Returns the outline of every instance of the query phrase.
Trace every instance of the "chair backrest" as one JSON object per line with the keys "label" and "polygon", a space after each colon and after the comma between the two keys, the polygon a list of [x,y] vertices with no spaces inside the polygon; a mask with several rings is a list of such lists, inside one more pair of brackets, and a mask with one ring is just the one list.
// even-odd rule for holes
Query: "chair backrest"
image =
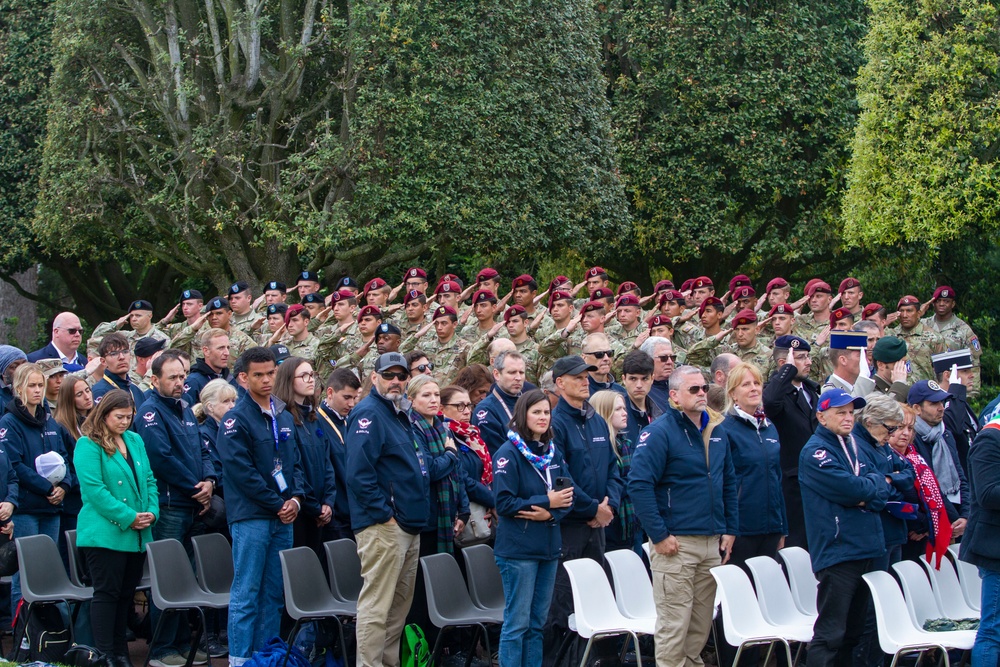
{"label": "chair backrest", "polygon": [[605,552],[605,558],[609,565],[614,583],[615,598],[620,612],[628,618],[656,618],[656,611],[652,584],[641,557],[629,548]]}
{"label": "chair backrest", "polygon": [[457,562],[452,554],[440,553],[419,558],[425,585],[429,618],[436,627],[442,628],[454,623],[459,619],[471,616],[478,617],[484,613],[474,605]]}
{"label": "chair backrest", "polygon": [[743,570],[735,565],[722,565],[711,568],[711,573],[717,584],[718,597],[720,598],[726,642],[734,646],[739,646],[749,638],[777,635],[776,629],[769,625],[764,618],[749,578]]}
{"label": "chair backrest", "polygon": [[22,597],[29,603],[50,600],[52,596],[73,587],[63,563],[56,544],[48,535],[39,534],[16,538]]}
{"label": "chair backrest", "polygon": [[566,569],[571,584],[577,633],[583,638],[590,638],[594,633],[609,629],[620,629],[630,626],[619,610],[610,583],[601,564],[589,558],[580,558],[564,562],[562,566]]}
{"label": "chair backrest", "polygon": [[77,545],[77,530],[68,530],[64,532],[66,541],[69,571],[69,579],[74,585],[82,587],[84,586],[82,574],[82,563]]}
{"label": "chair backrest", "polygon": [[961,543],[956,543],[949,545],[948,549],[952,554],[955,559],[958,559],[960,555]]}
{"label": "chair backrest", "polygon": [[195,559],[197,579],[200,586],[208,592],[217,593],[230,593],[234,575],[233,553],[231,545],[224,535],[217,533],[209,533],[192,537],[192,543]]}
{"label": "chair backrest", "polygon": [[934,596],[929,582],[925,573],[915,561],[904,560],[893,564],[893,568],[896,572],[900,581],[907,611],[912,624],[922,628],[925,621],[929,619],[941,618],[943,615]]}
{"label": "chair backrest", "polygon": [[940,568],[936,568],[924,558],[918,559],[927,572],[932,588],[933,594],[944,617],[954,619],[979,618],[979,613],[967,604],[956,572],[951,560],[946,557],[941,559]]}
{"label": "chair backrest", "polygon": [[864,574],[863,578],[871,591],[876,618],[877,630],[880,647],[884,653],[894,655],[903,645],[915,643],[917,629],[913,624],[903,595],[894,578],[888,572],[875,571]]}
{"label": "chair backrest", "polygon": [[750,570],[753,577],[758,600],[762,615],[769,622],[773,624],[791,624],[811,621],[815,618],[798,611],[787,581],[779,563],[774,559],[768,556],[760,556],[747,559],[746,564]]}
{"label": "chair backrest", "polygon": [[336,600],[331,593],[319,559],[315,552],[310,547],[299,547],[281,551],[279,555],[281,562],[286,609],[290,617],[296,620],[333,608],[343,606],[343,603]]}
{"label": "chair backrest", "polygon": [[505,601],[501,574],[495,560],[493,549],[489,545],[481,544],[462,549],[462,554],[465,561],[469,592],[474,605],[484,609],[503,609]]}
{"label": "chair backrest", "polygon": [[160,609],[175,608],[183,608],[189,606],[189,600],[204,598],[204,592],[199,586],[188,555],[181,542],[175,539],[166,539],[146,543],[147,559],[150,568],[151,590],[154,602]]}
{"label": "chair backrest", "polygon": [[357,544],[352,540],[345,538],[324,543],[324,547],[327,559],[331,591],[333,596],[341,600],[353,602],[357,602],[363,583],[363,578],[361,574],[361,562],[357,552]]}
{"label": "chair backrest", "polygon": [[956,564],[960,583],[968,605],[973,609],[981,609],[981,580],[978,572],[978,568],[970,563],[960,560],[956,560]]}
{"label": "chair backrest", "polygon": [[811,559],[807,551],[799,547],[787,547],[778,552],[785,564],[788,575],[789,586],[796,606],[802,613],[811,616],[817,616],[816,598],[818,583],[812,570]]}

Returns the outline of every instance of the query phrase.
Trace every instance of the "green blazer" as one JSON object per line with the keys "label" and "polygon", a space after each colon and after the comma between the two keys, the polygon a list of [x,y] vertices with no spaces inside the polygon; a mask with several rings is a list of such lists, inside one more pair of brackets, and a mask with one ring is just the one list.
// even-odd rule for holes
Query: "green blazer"
{"label": "green blazer", "polygon": [[73,458],[80,485],[83,504],[78,517],[77,544],[82,547],[98,547],[127,552],[143,552],[146,543],[152,541],[151,526],[137,532],[130,527],[138,512],[152,512],[158,520],[159,512],[157,485],[141,437],[132,431],[126,431],[123,436],[128,452],[135,466],[138,483],[125,459],[118,451],[111,457],[96,443],[87,436],[80,438],[76,445]]}

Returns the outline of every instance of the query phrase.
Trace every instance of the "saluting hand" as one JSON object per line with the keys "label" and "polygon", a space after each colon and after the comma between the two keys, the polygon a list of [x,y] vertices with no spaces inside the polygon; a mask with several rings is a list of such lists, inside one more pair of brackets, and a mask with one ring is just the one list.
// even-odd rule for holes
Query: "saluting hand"
{"label": "saluting hand", "polygon": [[894,363],[891,372],[891,378],[892,382],[905,382],[908,376],[907,367],[907,363],[903,358]]}
{"label": "saluting hand", "polygon": [[762,320],[758,323],[756,328],[758,335],[765,328],[767,324],[771,322],[774,316],[768,316]]}
{"label": "saluting hand", "polygon": [[639,349],[644,342],[649,338],[650,334],[648,329],[639,334],[636,338],[633,343],[633,349]]}
{"label": "saluting hand", "polygon": [[550,291],[551,290],[547,289],[539,294],[533,299],[533,303],[536,305],[539,303],[549,295]]}
{"label": "saluting hand", "polygon": [[835,297],[833,297],[830,303],[830,308],[835,308],[838,303],[840,302],[841,298],[841,294],[838,293]]}
{"label": "saluting hand", "polygon": [[390,291],[387,301],[390,302],[394,300],[402,289],[405,287],[405,282],[401,283]]}
{"label": "saluting hand", "polygon": [[714,336],[717,342],[721,342],[735,330],[732,329],[724,329]]}
{"label": "saluting hand", "polygon": [[178,303],[169,311],[163,319],[159,321],[159,325],[164,325],[170,323],[175,317],[179,309],[180,304]]}
{"label": "saluting hand", "polygon": [[932,299],[922,304],[919,310],[919,317],[923,317],[933,303],[933,299]]}
{"label": "saluting hand", "polygon": [[727,290],[722,296],[720,300],[721,300],[724,305],[727,304],[731,293],[731,291]]}
{"label": "saluting hand", "polygon": [[586,286],[586,280],[575,285],[570,291],[570,295],[574,297],[579,293],[582,288]]}

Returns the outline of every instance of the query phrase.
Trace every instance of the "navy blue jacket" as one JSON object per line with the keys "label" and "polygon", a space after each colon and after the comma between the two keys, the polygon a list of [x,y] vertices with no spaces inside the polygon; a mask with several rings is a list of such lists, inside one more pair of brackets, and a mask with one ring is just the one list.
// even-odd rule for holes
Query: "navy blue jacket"
{"label": "navy blue jacket", "polygon": [[185,382],[185,398],[190,405],[194,405],[200,402],[200,394],[204,387],[213,379],[222,379],[229,380],[229,369],[224,367],[221,373],[217,373],[206,363],[204,359],[198,359],[191,368],[191,371]]}
{"label": "navy blue jacket", "polygon": [[[628,491],[641,525],[654,544],[672,535],[739,535],[739,521],[737,485],[727,434],[719,427],[721,416],[703,413],[700,430],[683,412],[670,408],[664,415],[642,431],[635,446],[628,483]],[[704,440],[706,434],[708,439],[707,454]]]}
{"label": "navy blue jacket", "polygon": [[8,502],[17,507],[19,498],[19,486],[17,474],[10,462],[8,455],[4,449],[0,449],[0,480],[6,481],[6,485],[0,484],[0,502]]}
{"label": "navy blue jacket", "polygon": [[[236,405],[223,417],[216,445],[223,463],[223,473],[226,480],[226,511],[228,524],[251,519],[274,519],[286,500],[296,497],[301,500],[304,495],[303,475],[293,418],[287,411],[283,402],[276,398],[272,398],[277,419],[275,424],[270,411],[263,410],[247,392],[238,399]],[[287,489],[281,492],[273,473],[279,461]],[[278,442],[274,436],[275,427],[278,433]]]}
{"label": "navy blue jacket", "polygon": [[625,403],[628,414],[628,420],[624,435],[633,446],[638,441],[638,437],[642,429],[646,427],[656,419],[661,416],[664,412],[654,400],[648,395],[645,399],[645,409],[641,410],[636,407],[630,398],[626,394]]}
{"label": "navy blue jacket", "polygon": [[[18,496],[16,504],[18,513],[41,514],[56,514],[61,512],[62,505],[53,505],[48,502],[48,495],[53,491],[53,485],[35,471],[35,458],[47,452],[58,452],[68,464],[65,478],[58,484],[68,492],[79,486],[69,465],[69,433],[50,416],[46,414],[44,424],[40,427],[25,422],[14,412],[7,411],[0,420],[0,447],[7,455],[10,465],[16,473]],[[8,492],[12,489],[8,481]]]}
{"label": "navy blue jacket", "polygon": [[346,448],[344,439],[347,431],[347,420],[341,417],[327,405],[322,402],[317,410],[320,426],[327,435],[331,446],[330,457],[334,472],[336,492],[335,501],[333,507],[334,512],[333,523],[347,530],[350,526],[350,510],[347,486],[346,459]]}
{"label": "navy blue jacket", "polygon": [[[855,424],[852,432],[858,445],[871,460],[874,468],[890,479],[888,501],[899,502],[912,502],[915,479],[915,472],[910,462],[898,454],[888,445],[879,445],[859,420]],[[905,544],[908,540],[907,522],[894,516],[885,508],[880,513],[886,547]]]}
{"label": "navy blue jacket", "polygon": [[585,522],[595,518],[600,503],[607,496],[609,506],[614,510],[618,509],[624,487],[624,483],[619,472],[617,458],[614,453],[607,422],[585,401],[582,411],[571,406],[561,397],[552,415],[553,439],[574,482],[574,500],[573,509],[566,518],[567,521]]}
{"label": "navy blue jacket", "polygon": [[660,409],[663,414],[671,410],[669,394],[669,380],[654,380],[648,395]]}
{"label": "navy blue jacket", "polygon": [[1000,421],[990,421],[979,433],[970,448],[968,460],[971,511],[968,523],[962,539],[960,558],[974,565],[994,571],[1000,571]]}
{"label": "navy blue jacket", "polygon": [[[413,431],[416,442],[422,449],[429,476],[430,486],[428,519],[423,531],[437,531],[439,515],[446,511],[453,514],[452,523],[456,517],[469,513],[468,501],[463,474],[457,454],[446,450],[440,455],[432,455],[425,435],[417,423],[424,418],[411,409],[410,418],[414,426]],[[454,504],[452,508],[442,508],[439,502],[438,492],[441,484],[451,484],[454,479],[459,493],[451,499]],[[450,431],[440,417],[435,417],[436,426],[445,430],[450,436]]]}
{"label": "navy blue jacket", "polygon": [[348,486],[352,529],[356,533],[372,525],[383,523],[394,517],[401,529],[410,534],[419,534],[427,523],[430,510],[429,500],[430,486],[425,453],[417,446],[407,410],[399,409],[390,401],[382,397],[375,388],[350,412],[346,437]]}
{"label": "navy blue jacket", "polygon": [[[567,516],[572,507],[551,510],[547,493],[549,489],[541,474],[520,452],[513,443],[508,441],[498,450],[494,460],[494,486],[496,494],[496,506],[499,519],[494,548],[495,555],[505,558],[535,560],[555,560],[560,557],[561,537],[559,522]],[[557,446],[552,461],[548,469],[548,476],[554,484],[557,477],[571,477]],[[520,510],[530,510],[533,505],[549,510],[553,518],[547,521],[537,521],[515,518]],[[529,443],[537,455],[544,451],[539,443]]]}
{"label": "navy blue jacket", "polygon": [[465,486],[466,494],[470,502],[474,502],[489,508],[495,507],[495,497],[493,489],[482,483],[483,463],[479,455],[452,433],[458,448],[458,457]]}
{"label": "navy blue jacket", "polygon": [[[38,350],[26,354],[28,362],[36,362],[42,359],[61,359],[60,353],[50,341],[46,346]],[[88,362],[86,356],[76,351],[73,358],[70,362],[85,367]]]}
{"label": "navy blue jacket", "polygon": [[[104,395],[113,389],[121,389],[127,391],[131,394],[134,405],[136,409],[144,403],[146,398],[142,391],[134,384],[129,379],[127,375],[123,378],[106,370],[101,380],[96,383],[92,386],[92,394],[95,405],[100,402]],[[132,428],[136,429],[136,424],[133,424]]]}
{"label": "navy blue jacket", "polygon": [[170,508],[197,508],[201,505],[191,497],[197,492],[195,485],[203,481],[216,479],[216,472],[210,454],[203,444],[197,421],[191,409],[182,400],[161,396],[155,389],[150,391],[147,400],[139,407],[135,420],[136,430],[144,441],[151,468],[157,481],[160,506]]}
{"label": "navy blue jacket", "polygon": [[508,440],[507,436],[508,426],[518,397],[507,394],[495,382],[486,397],[475,406],[475,412],[470,422],[479,428],[481,436],[492,456],[495,456],[497,450]]}
{"label": "navy blue jacket", "polygon": [[[808,548],[812,562],[813,571],[817,572],[838,563],[881,557],[885,552],[885,545],[879,513],[883,510],[889,495],[889,486],[859,443],[858,450],[859,475],[854,475],[851,465],[836,435],[821,425],[801,450],[798,468],[798,475],[804,509]],[[848,439],[847,446],[853,460],[854,452]]]}
{"label": "navy blue jacket", "polygon": [[727,433],[737,484],[739,523],[739,536],[750,535],[787,534],[788,529],[784,499],[782,491],[782,475],[780,461],[780,446],[777,428],[767,419],[759,428],[755,418],[751,422],[733,410],[726,417],[721,427]]}
{"label": "navy blue jacket", "polygon": [[615,381],[613,376],[608,376],[612,378],[609,382],[601,383],[595,380],[592,376],[588,374],[589,392],[591,396],[598,391],[607,390],[615,391],[623,395],[627,400],[627,392],[623,386]]}
{"label": "navy blue jacket", "polygon": [[303,412],[303,424],[295,426],[301,463],[303,468],[303,478],[305,494],[302,510],[303,514],[309,517],[318,517],[322,510],[322,505],[328,505],[332,510],[336,499],[336,481],[332,463],[332,448],[327,434],[320,425],[318,420],[310,421],[307,416],[311,412],[311,408],[305,408]]}
{"label": "navy blue jacket", "polygon": [[208,453],[212,461],[215,474],[216,483],[215,494],[224,496],[222,463],[218,452],[216,443],[219,430],[219,423],[213,418],[206,415],[205,419],[199,428],[199,432],[202,441],[202,445]]}
{"label": "navy blue jacket", "polygon": [[[955,506],[942,491],[942,497],[949,520],[953,523],[960,518],[968,518],[970,509],[969,504],[969,491],[968,482],[958,452],[954,436],[946,427],[943,436],[947,446],[949,454],[954,462],[959,476],[959,487],[961,503]],[[934,471],[934,465],[932,451],[934,443],[925,442],[915,431],[913,444],[918,453],[922,456],[929,467]]]}

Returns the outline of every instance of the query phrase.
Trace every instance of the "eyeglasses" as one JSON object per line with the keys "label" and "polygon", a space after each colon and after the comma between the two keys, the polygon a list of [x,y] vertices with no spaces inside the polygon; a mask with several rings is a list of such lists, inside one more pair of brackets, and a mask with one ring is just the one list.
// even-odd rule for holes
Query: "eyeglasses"
{"label": "eyeglasses", "polygon": [[707,393],[710,388],[710,384],[705,384],[703,385],[694,385],[687,388],[687,389],[692,395],[696,395],[703,392],[707,394]]}
{"label": "eyeglasses", "polygon": [[119,351],[110,352],[105,355],[105,358],[112,359],[125,357],[129,355],[129,349],[117,350]]}
{"label": "eyeglasses", "polygon": [[458,411],[463,412],[471,409],[474,405],[470,402],[462,402],[460,403],[455,403],[443,404],[446,406],[453,407],[457,409]]}
{"label": "eyeglasses", "polygon": [[902,425],[898,425],[892,426],[882,423],[881,425],[886,429],[888,434],[891,435],[901,428]]}
{"label": "eyeglasses", "polygon": [[404,381],[408,379],[409,373],[405,371],[384,371],[379,374],[383,379],[389,381],[394,380]]}
{"label": "eyeglasses", "polygon": [[658,355],[657,357],[661,362],[665,363],[669,361],[676,361],[678,355],[674,354],[667,354],[665,355]]}
{"label": "eyeglasses", "polygon": [[610,358],[613,357],[613,351],[609,350],[603,351],[583,352],[583,354],[594,356],[597,360],[603,359],[606,357]]}
{"label": "eyeglasses", "polygon": [[427,363],[425,364],[420,364],[415,367],[415,370],[420,373],[424,373],[428,371],[434,371],[434,363]]}
{"label": "eyeglasses", "polygon": [[315,372],[307,372],[294,376],[295,379],[306,381],[309,381],[314,379],[316,375]]}
{"label": "eyeglasses", "polygon": [[70,334],[71,335],[75,335],[82,334],[83,330],[82,328],[65,328],[61,330],[63,330]]}

